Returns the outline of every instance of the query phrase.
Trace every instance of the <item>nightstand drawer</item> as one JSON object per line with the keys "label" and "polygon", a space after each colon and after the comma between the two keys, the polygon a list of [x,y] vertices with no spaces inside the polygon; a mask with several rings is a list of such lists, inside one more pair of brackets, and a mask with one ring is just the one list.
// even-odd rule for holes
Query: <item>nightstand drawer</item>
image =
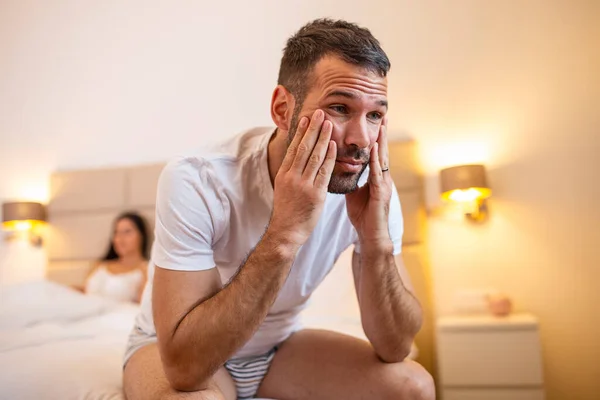
{"label": "nightstand drawer", "polygon": [[441,331],[438,335],[438,346],[441,383],[445,386],[496,386],[528,386],[541,385],[543,382],[539,338],[537,330],[533,330],[475,331],[466,330],[450,331]]}
{"label": "nightstand drawer", "polygon": [[488,390],[484,389],[445,389],[443,393],[443,400],[544,400],[544,394],[542,389],[492,389]]}

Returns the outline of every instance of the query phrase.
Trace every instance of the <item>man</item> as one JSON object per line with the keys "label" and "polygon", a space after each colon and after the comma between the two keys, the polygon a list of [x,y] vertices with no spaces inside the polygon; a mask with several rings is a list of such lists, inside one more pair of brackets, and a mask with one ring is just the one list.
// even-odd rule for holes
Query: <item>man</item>
{"label": "man", "polygon": [[[271,99],[271,115],[277,129],[253,129],[235,138],[217,152],[201,157],[187,157],[171,162],[162,173],[157,194],[156,234],[148,285],[125,358],[124,387],[127,399],[227,399],[262,397],[278,399],[434,399],[432,378],[417,364],[405,359],[421,323],[421,310],[395,257],[400,252],[402,229],[400,205],[388,169],[386,127],[388,58],[368,30],[343,21],[316,20],[306,25],[288,40],[282,60],[278,84]],[[352,266],[363,326],[370,343],[338,333],[298,328],[298,315],[314,288],[321,282],[341,252],[354,243]]]}

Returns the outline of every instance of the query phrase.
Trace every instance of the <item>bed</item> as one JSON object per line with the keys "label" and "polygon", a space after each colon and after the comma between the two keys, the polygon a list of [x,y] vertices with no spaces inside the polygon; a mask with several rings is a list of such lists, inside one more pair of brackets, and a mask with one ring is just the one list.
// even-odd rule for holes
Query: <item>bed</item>
{"label": "bed", "polygon": [[121,359],[132,322],[139,308],[133,304],[113,302],[102,298],[84,295],[63,285],[47,281],[40,281],[5,287],[0,294],[0,397],[4,400],[49,399],[123,399],[121,388]]}
{"label": "bed", "polygon": [[[80,293],[69,287],[81,286],[93,263],[105,251],[113,219],[119,213],[126,210],[137,210],[153,225],[156,184],[163,164],[117,168],[55,172],[51,177],[51,200],[48,208],[49,222],[45,238],[45,245],[48,258],[46,280],[2,288],[0,298],[0,399],[123,399],[121,388],[121,362],[128,334],[138,309],[138,305],[118,303]],[[405,226],[403,241],[404,259],[418,294],[428,311],[428,292],[425,267],[422,262],[424,211],[422,204],[422,183],[415,157],[415,143],[409,140],[390,143],[390,168],[402,203]],[[339,258],[337,265],[315,293],[303,316],[305,327],[332,329],[365,339],[360,323],[350,267],[351,248]],[[420,336],[423,343],[432,341],[427,325]],[[426,322],[431,316],[426,312]]]}

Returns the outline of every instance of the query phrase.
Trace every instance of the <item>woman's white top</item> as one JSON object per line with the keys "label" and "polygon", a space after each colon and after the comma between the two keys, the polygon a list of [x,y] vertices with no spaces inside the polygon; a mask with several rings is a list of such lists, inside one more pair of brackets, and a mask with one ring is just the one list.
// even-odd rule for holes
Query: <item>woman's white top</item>
{"label": "woman's white top", "polygon": [[116,274],[109,271],[105,265],[100,265],[90,276],[87,281],[85,289],[86,293],[110,298],[119,301],[124,301],[137,302],[140,288],[143,283],[143,273],[139,268],[129,272]]}

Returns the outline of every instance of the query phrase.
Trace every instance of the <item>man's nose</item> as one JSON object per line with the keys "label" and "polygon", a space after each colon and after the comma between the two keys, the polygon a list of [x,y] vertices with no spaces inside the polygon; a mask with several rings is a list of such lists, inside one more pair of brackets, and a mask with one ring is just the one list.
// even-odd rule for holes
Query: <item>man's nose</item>
{"label": "man's nose", "polygon": [[363,117],[356,117],[347,125],[346,134],[344,140],[344,144],[349,147],[351,146],[355,146],[361,149],[367,148],[370,144],[370,139],[367,119]]}

